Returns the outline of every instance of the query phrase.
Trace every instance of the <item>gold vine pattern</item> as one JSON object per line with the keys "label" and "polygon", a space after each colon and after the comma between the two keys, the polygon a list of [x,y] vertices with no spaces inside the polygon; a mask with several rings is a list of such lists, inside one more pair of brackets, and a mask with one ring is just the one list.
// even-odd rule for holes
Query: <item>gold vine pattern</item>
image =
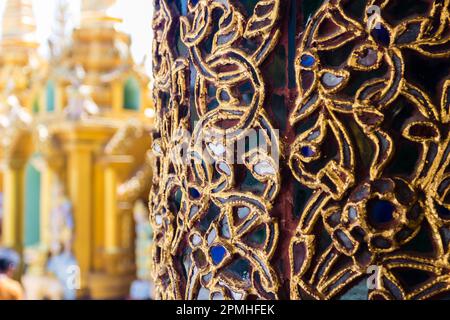
{"label": "gold vine pattern", "polygon": [[[158,297],[166,299],[247,299],[251,298],[276,299],[279,281],[269,262],[276,246],[278,235],[278,223],[270,215],[270,208],[280,189],[280,176],[274,158],[267,149],[278,151],[276,135],[262,107],[264,102],[264,84],[259,67],[271,51],[279,35],[275,27],[279,8],[279,0],[259,1],[252,15],[246,20],[242,12],[229,1],[188,1],[187,14],[179,19],[179,37],[189,56],[175,59],[171,33],[176,32],[173,14],[177,9],[166,0],[155,1],[154,29],[157,30],[154,47],[155,75],[155,99],[157,108],[159,137],[154,141],[155,165],[156,170],[150,198],[151,221],[155,231],[155,244],[153,252],[153,273],[156,280]],[[239,165],[224,156],[225,150],[244,138],[250,130],[261,130],[266,150],[251,148],[243,154]],[[265,187],[259,192],[240,191],[236,182],[243,170],[249,173]],[[195,76],[195,93],[190,97],[190,78]],[[200,120],[193,124],[189,120],[195,114]],[[216,136],[227,137],[227,144],[215,138]],[[183,146],[187,154],[183,157],[180,150]],[[204,137],[204,132],[211,132],[211,136]],[[215,102],[215,107],[210,108],[211,101]],[[214,89],[215,95],[208,94]],[[192,134],[186,137],[186,131]]]}
{"label": "gold vine pattern", "polygon": [[[336,0],[325,3],[311,19],[302,37],[297,53],[296,67],[299,96],[290,118],[291,125],[309,121],[313,123],[298,136],[291,149],[289,164],[296,179],[315,191],[302,215],[290,248],[291,280],[291,299],[330,299],[339,297],[361,278],[363,287],[369,270],[373,265],[377,269],[375,286],[368,291],[368,299],[421,299],[434,298],[450,290],[449,154],[450,149],[449,112],[449,70],[439,85],[440,99],[431,99],[434,93],[426,91],[408,79],[411,69],[419,66],[409,64],[407,56],[421,56],[429,61],[439,59],[449,62],[449,0],[429,1],[430,9],[426,14],[402,20],[396,24],[389,23],[384,14],[391,4],[401,1],[375,0],[368,1],[364,15],[357,20],[346,13],[350,1]],[[390,165],[400,157],[402,145],[415,145],[419,155],[416,164],[411,172],[399,174]],[[336,55],[345,47],[348,53],[338,67],[332,65],[326,54],[331,52]],[[403,118],[398,117],[401,102],[408,106],[411,115]],[[426,253],[416,252],[419,245],[429,244],[433,247]],[[369,14],[375,7],[380,12],[375,18]],[[422,232],[428,234],[428,238],[416,240]],[[367,76],[361,82],[361,74]],[[411,152],[407,157],[415,158]],[[405,279],[408,272],[413,275]]]}
{"label": "gold vine pattern", "polygon": [[[325,0],[302,28],[297,20],[297,33],[293,39],[296,101],[289,98],[286,135],[280,137],[274,127],[275,120],[268,105],[274,86],[264,69],[275,60],[277,45],[286,45],[287,19],[292,3],[305,3],[300,0],[254,0],[250,10],[239,0],[155,0],[153,61],[154,69],[154,95],[157,117],[153,148],[153,178],[150,195],[150,221],[154,230],[152,269],[158,299],[338,299],[356,295],[362,299],[428,299],[448,296],[450,289],[450,84],[448,60],[450,56],[450,0],[420,0],[422,10],[402,15],[395,9],[401,0]],[[295,183],[312,192],[300,211],[295,226],[290,226],[293,212],[285,212],[301,196],[290,188]],[[259,133],[257,146],[245,142],[253,132]],[[244,142],[246,150],[234,160],[236,146]],[[353,14],[360,5],[360,14]]]}

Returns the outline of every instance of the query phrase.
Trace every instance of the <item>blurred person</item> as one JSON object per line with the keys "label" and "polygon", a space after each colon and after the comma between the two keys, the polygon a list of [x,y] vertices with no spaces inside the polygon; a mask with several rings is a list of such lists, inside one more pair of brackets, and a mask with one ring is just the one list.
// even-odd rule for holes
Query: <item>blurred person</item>
{"label": "blurred person", "polygon": [[142,200],[138,200],[135,204],[133,212],[135,223],[136,239],[135,239],[137,275],[137,279],[131,284],[129,297],[133,300],[151,300],[153,297],[153,285],[151,280],[150,267],[151,260],[150,256],[153,240],[153,232],[148,218],[149,216],[148,205]]}
{"label": "blurred person", "polygon": [[64,289],[59,280],[52,274],[46,270],[46,267],[48,259],[48,252],[44,246],[28,247],[25,250],[24,258],[26,267],[26,271],[21,280],[22,284],[24,288],[25,294],[27,300],[62,300],[64,297]]}
{"label": "blurred person", "polygon": [[71,251],[66,247],[61,246],[59,252],[53,252],[48,262],[47,267],[48,271],[52,274],[59,280],[62,290],[62,296],[64,300],[75,300],[77,292],[76,291],[77,287],[72,284],[72,280],[73,276],[72,272],[78,265],[76,259]]}
{"label": "blurred person", "polygon": [[0,300],[24,300],[24,295],[23,288],[19,282],[13,279],[14,274],[19,264],[20,260],[19,255],[15,251],[8,249],[0,249]]}
{"label": "blurred person", "polygon": [[78,269],[78,264],[72,249],[73,244],[74,224],[72,208],[72,204],[66,195],[63,184],[58,182],[54,185],[53,196],[56,201],[51,213],[50,226],[50,254],[47,265],[47,270],[59,280],[63,290],[63,298],[66,300],[76,300],[77,287],[73,272]]}

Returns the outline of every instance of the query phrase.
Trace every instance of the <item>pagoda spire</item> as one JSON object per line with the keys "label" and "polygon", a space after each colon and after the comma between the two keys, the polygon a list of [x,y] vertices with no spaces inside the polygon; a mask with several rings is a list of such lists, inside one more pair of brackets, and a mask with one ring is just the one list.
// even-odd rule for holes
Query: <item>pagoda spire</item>
{"label": "pagoda spire", "polygon": [[122,20],[112,13],[113,12],[118,0],[82,0],[81,9],[81,23],[82,27],[113,27],[115,23],[119,22]]}
{"label": "pagoda spire", "polygon": [[7,0],[5,9],[3,14],[2,25],[2,32],[1,41],[3,44],[32,43],[37,43],[36,34],[36,21],[33,9],[32,0]]}

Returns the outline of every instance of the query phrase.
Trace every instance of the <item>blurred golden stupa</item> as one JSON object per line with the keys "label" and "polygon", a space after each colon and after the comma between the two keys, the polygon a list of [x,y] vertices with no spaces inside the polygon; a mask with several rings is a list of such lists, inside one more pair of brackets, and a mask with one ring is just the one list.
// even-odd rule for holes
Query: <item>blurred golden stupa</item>
{"label": "blurred golden stupa", "polygon": [[115,28],[122,20],[109,14],[116,1],[108,0],[82,0],[81,25],[74,30],[70,40],[63,36],[51,43],[52,55],[47,61],[37,55],[36,27],[31,0],[7,0],[4,14],[0,56],[0,135],[1,139],[0,160],[0,191],[3,195],[3,209],[1,246],[13,247],[26,259],[20,275],[40,293],[34,298],[55,298],[54,292],[46,294],[40,287],[50,278],[62,284],[61,298],[87,297],[95,299],[124,298],[137,274],[135,259],[135,225],[133,210],[137,201],[148,198],[151,173],[148,151],[151,144],[149,133],[153,124],[149,80],[142,67],[134,62],[130,52],[130,36]]}

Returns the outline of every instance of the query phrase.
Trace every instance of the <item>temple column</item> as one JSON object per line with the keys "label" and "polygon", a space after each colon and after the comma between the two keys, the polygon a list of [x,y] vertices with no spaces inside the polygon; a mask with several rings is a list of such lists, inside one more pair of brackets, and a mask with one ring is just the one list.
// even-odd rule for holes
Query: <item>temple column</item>
{"label": "temple column", "polygon": [[134,277],[134,273],[129,271],[127,267],[127,253],[122,246],[121,241],[121,211],[117,194],[118,187],[123,178],[122,172],[126,171],[132,162],[132,156],[104,156],[98,160],[103,169],[103,205],[104,211],[102,227],[104,248],[103,249],[102,260],[103,268],[97,272],[92,277],[92,284],[91,296],[95,299],[112,299],[128,295],[129,287]]}
{"label": "temple column", "polygon": [[75,142],[68,148],[68,170],[67,174],[69,193],[73,206],[73,214],[75,222],[74,247],[74,253],[80,269],[80,278],[81,282],[80,295],[83,296],[88,286],[88,278],[90,270],[92,253],[90,249],[91,237],[92,237],[91,190],[92,185],[91,183],[92,169],[91,165],[92,153],[92,147],[81,142]]}
{"label": "temple column", "polygon": [[63,105],[64,107],[66,105],[65,100],[65,95],[66,89],[63,83],[58,82],[55,86],[56,87],[55,98],[55,111],[57,112],[61,112],[63,109]]}
{"label": "temple column", "polygon": [[50,234],[49,230],[51,210],[52,196],[52,185],[53,177],[48,165],[47,165],[45,169],[41,174],[41,190],[40,213],[40,243],[44,245],[47,249],[49,247],[50,239]]}
{"label": "temple column", "polygon": [[105,185],[104,194],[105,219],[104,223],[105,229],[105,258],[108,262],[106,265],[106,271],[110,274],[116,274],[121,272],[119,259],[122,255],[122,251],[120,230],[120,210],[118,200],[117,191],[120,181],[120,172],[128,166],[129,166],[132,161],[132,157],[128,156],[109,156],[102,160],[105,166],[104,173],[104,181]]}
{"label": "temple column", "polygon": [[124,103],[123,82],[122,80],[116,80],[111,83],[112,90],[112,109],[114,114],[119,114],[122,112]]}
{"label": "temple column", "polygon": [[119,250],[118,227],[117,197],[117,175],[115,170],[113,166],[107,166],[105,170],[105,187],[104,191],[105,201],[105,248],[106,255],[113,255]]}
{"label": "temple column", "polygon": [[94,269],[93,257],[96,253],[96,249],[94,243],[94,235],[96,232],[94,224],[95,219],[94,204],[96,199],[93,197],[94,181],[95,183],[94,159],[96,154],[103,144],[111,137],[111,130],[79,126],[61,132],[61,138],[65,146],[67,157],[67,182],[68,194],[72,203],[75,226],[73,248],[80,272],[80,280],[81,286],[78,292],[78,297],[84,297],[89,296],[91,287],[91,275]]}
{"label": "temple column", "polygon": [[41,174],[41,227],[41,243],[46,247],[44,248],[49,248],[51,239],[50,230],[50,223],[51,215],[53,208],[55,193],[54,187],[59,178],[60,173],[63,168],[63,159],[55,156],[51,156],[50,158],[46,158],[46,168]]}
{"label": "temple column", "polygon": [[22,159],[16,159],[12,160],[8,160],[5,166],[3,176],[4,198],[3,224],[2,231],[2,245],[6,247],[13,248],[21,254],[23,250],[24,232],[24,174],[26,161]]}
{"label": "temple column", "polygon": [[94,256],[94,270],[97,272],[102,270],[105,263],[103,256],[103,249],[105,245],[105,234],[104,223],[105,209],[104,190],[105,186],[104,169],[103,164],[96,162],[94,165],[94,184],[96,199],[94,202],[94,228],[95,232],[93,236],[94,238],[95,253]]}

